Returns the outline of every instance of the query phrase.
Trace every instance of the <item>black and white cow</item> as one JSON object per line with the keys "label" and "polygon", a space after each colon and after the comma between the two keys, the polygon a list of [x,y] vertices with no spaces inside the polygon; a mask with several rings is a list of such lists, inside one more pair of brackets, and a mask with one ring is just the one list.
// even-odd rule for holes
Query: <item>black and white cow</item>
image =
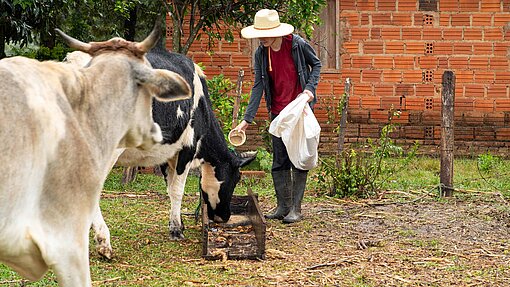
{"label": "black and white cow", "polygon": [[[142,151],[134,149],[126,149],[118,159],[117,164],[125,166],[152,166],[162,164],[162,170],[165,175],[167,183],[167,191],[171,201],[170,219],[169,224],[171,239],[184,239],[183,226],[181,218],[181,205],[186,179],[191,168],[201,167],[201,179],[200,183],[204,199],[207,204],[208,217],[217,222],[227,222],[231,214],[230,203],[234,189],[240,178],[240,167],[248,164],[255,158],[254,154],[239,156],[229,150],[223,134],[211,106],[206,83],[205,76],[200,68],[184,55],[169,52],[161,47],[155,47],[146,55],[153,68],[170,70],[182,76],[192,88],[192,99],[173,102],[153,102],[153,113],[154,121],[160,125],[163,135],[163,144],[155,146],[150,151]],[[109,259],[112,255],[108,229],[99,210],[93,225],[96,236],[97,248],[98,252]]]}

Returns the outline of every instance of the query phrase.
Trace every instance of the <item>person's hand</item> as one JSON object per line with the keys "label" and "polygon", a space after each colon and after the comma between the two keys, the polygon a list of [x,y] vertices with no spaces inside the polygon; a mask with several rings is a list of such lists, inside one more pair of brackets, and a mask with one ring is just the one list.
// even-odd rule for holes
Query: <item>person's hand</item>
{"label": "person's hand", "polygon": [[248,128],[249,124],[249,123],[244,120],[233,129],[236,130],[239,132],[244,131]]}
{"label": "person's hand", "polygon": [[314,97],[313,93],[310,91],[306,89],[302,92],[308,95],[309,97],[308,102],[309,102],[313,101]]}

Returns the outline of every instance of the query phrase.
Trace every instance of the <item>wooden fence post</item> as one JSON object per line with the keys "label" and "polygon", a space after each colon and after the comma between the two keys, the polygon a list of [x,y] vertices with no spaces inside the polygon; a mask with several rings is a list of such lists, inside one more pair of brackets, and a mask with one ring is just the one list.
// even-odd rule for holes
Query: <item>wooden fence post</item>
{"label": "wooden fence post", "polygon": [[351,81],[348,77],[345,81],[344,95],[343,93],[341,101],[342,107],[342,111],[339,129],[338,134],[339,132],[338,141],[338,153],[336,154],[341,154],[342,150],[343,152],[345,138],[345,134],[347,119],[347,113],[349,96],[351,85]]}
{"label": "wooden fence post", "polygon": [[441,143],[440,166],[440,190],[441,196],[450,197],[453,193],[453,179],[454,157],[454,111],[455,89],[455,74],[451,71],[445,71],[442,77],[442,105],[441,116],[442,120],[441,127]]}

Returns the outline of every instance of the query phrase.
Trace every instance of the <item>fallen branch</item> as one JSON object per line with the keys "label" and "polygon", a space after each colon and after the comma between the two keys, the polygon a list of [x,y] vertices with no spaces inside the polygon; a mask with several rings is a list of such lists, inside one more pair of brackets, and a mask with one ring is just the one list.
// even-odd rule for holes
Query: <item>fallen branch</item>
{"label": "fallen branch", "polygon": [[116,277],[108,279],[107,279],[100,281],[93,281],[92,284],[94,285],[101,284],[98,286],[100,286],[105,283],[116,281],[120,279],[122,279],[122,277],[118,276],[120,277]]}

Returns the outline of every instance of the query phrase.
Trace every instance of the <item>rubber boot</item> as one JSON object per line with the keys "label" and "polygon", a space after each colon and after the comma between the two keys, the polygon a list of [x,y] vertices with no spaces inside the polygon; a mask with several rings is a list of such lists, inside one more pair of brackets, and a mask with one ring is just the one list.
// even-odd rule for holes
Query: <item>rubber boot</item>
{"label": "rubber boot", "polygon": [[308,171],[296,170],[292,170],[292,185],[291,198],[292,198],[290,210],[288,214],[283,218],[283,223],[292,223],[300,221],[302,218],[301,209],[301,205],[304,195],[306,184]]}
{"label": "rubber boot", "polygon": [[277,202],[277,206],[274,212],[264,216],[268,219],[277,219],[281,220],[288,214],[291,204],[291,177],[290,170],[283,170],[281,171],[273,171],[272,176],[276,194]]}

